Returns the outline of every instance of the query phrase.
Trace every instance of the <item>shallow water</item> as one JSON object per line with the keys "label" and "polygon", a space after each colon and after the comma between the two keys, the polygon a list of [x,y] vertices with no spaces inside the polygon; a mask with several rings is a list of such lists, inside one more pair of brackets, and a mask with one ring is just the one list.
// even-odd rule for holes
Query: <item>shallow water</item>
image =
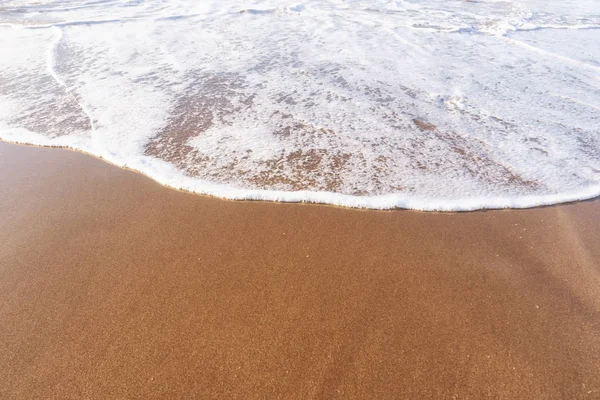
{"label": "shallow water", "polygon": [[600,196],[600,3],[594,0],[548,1],[432,0],[424,1],[131,1],[7,1],[0,3],[0,139],[44,145],[70,146],[142,172],[169,186],[230,198],[320,202],[370,208],[410,208],[428,210],[462,210],[503,207],[528,207]]}

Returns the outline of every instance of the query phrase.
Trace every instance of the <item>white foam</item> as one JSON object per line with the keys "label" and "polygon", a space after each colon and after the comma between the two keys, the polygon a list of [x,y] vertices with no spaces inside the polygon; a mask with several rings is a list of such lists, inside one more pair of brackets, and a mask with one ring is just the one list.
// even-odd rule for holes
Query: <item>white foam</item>
{"label": "white foam", "polygon": [[34,144],[72,147],[140,171],[169,186],[226,198],[316,202],[356,207],[453,211],[489,208],[522,208],[591,198],[600,195],[600,5],[593,0],[574,0],[549,5],[542,0],[465,2],[461,0],[361,1],[160,1],[133,3],[121,0],[86,2],[4,2],[0,15],[0,139]]}

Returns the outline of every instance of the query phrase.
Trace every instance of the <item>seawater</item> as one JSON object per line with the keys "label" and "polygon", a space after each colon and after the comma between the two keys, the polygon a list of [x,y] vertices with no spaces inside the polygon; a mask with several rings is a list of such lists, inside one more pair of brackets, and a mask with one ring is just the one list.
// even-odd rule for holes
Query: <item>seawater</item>
{"label": "seawater", "polygon": [[382,0],[232,1],[155,0],[21,1],[0,1],[0,138],[13,142],[72,147],[144,173],[168,186],[227,198],[317,202],[355,207],[458,211],[488,208],[523,208],[600,196],[600,3],[596,0],[433,0],[387,1]]}

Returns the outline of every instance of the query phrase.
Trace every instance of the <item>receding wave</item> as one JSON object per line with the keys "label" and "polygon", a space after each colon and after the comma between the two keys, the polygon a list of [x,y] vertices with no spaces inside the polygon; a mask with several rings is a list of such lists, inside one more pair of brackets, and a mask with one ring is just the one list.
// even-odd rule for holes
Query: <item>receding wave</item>
{"label": "receding wave", "polygon": [[226,198],[316,202],[368,208],[404,208],[445,211],[529,207],[600,196],[600,6],[595,0],[573,0],[550,5],[535,1],[458,0],[366,1],[357,2],[316,0],[299,3],[287,1],[106,1],[69,2],[7,1],[0,8],[0,138],[10,141],[75,148],[142,172],[169,186]]}

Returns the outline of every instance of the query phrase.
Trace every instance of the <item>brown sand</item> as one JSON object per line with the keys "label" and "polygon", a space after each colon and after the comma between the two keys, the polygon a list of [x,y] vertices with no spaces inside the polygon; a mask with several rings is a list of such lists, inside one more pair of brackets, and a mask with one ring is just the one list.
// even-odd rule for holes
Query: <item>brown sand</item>
{"label": "brown sand", "polygon": [[325,206],[222,201],[166,189],[147,178],[75,152],[0,144],[0,399],[212,398],[513,399],[600,399],[600,201],[531,210],[451,214],[359,211]]}

